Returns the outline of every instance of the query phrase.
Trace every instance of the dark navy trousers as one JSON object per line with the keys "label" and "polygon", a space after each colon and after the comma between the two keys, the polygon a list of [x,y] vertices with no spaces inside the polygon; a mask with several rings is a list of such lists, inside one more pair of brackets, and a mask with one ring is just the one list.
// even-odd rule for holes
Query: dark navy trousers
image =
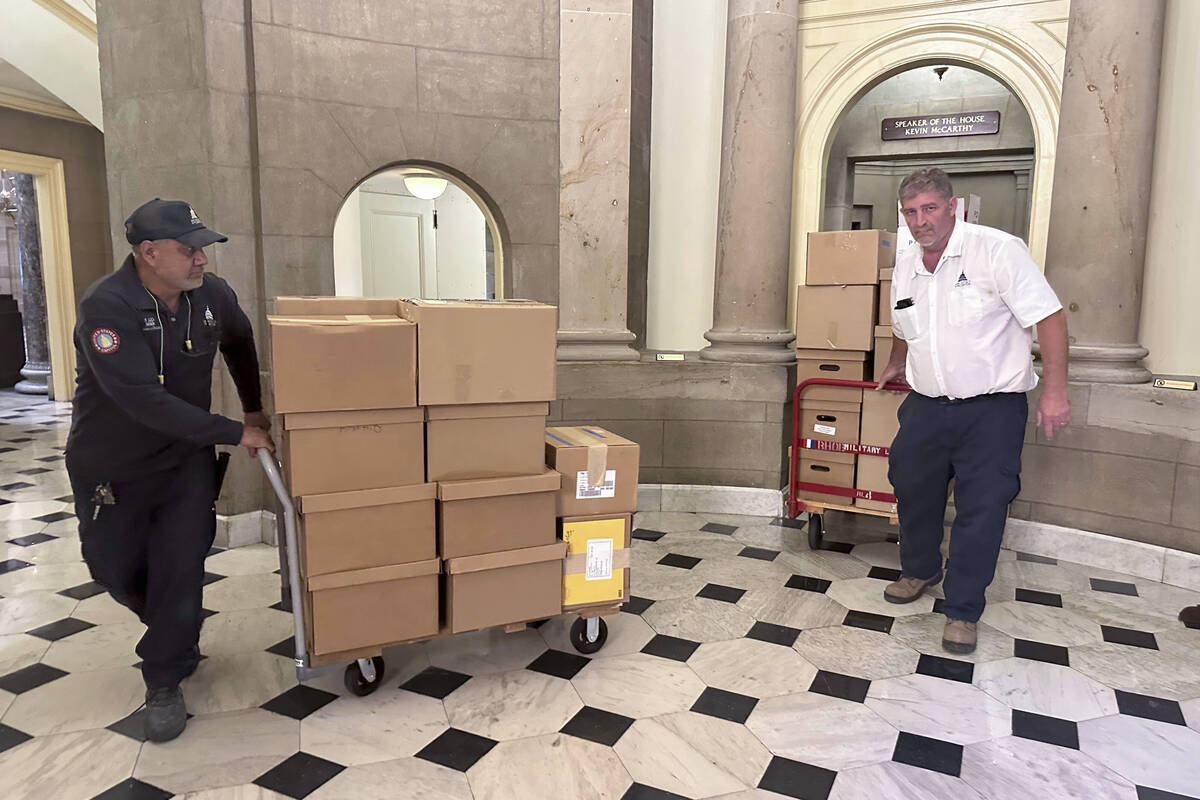
{"label": "dark navy trousers", "polygon": [[94,580],[106,588],[116,601],[133,611],[148,628],[135,649],[142,660],[142,675],[148,688],[175,686],[197,666],[199,636],[203,618],[202,600],[205,558],[215,537],[216,462],[213,447],[199,449],[177,466],[141,478],[111,483],[117,504],[101,506],[98,516],[92,499],[96,481],[71,476],[83,555]]}
{"label": "dark navy trousers", "polygon": [[897,495],[902,569],[903,575],[924,579],[935,577],[943,568],[941,548],[949,482],[954,479],[956,518],[951,531],[950,551],[945,574],[943,611],[948,618],[976,622],[985,608],[985,591],[994,576],[1009,506],[1020,491],[1020,461],[1028,412],[1027,395],[1018,393],[984,395],[960,401],[934,398],[911,392],[898,411],[900,426],[889,455],[889,478]]}

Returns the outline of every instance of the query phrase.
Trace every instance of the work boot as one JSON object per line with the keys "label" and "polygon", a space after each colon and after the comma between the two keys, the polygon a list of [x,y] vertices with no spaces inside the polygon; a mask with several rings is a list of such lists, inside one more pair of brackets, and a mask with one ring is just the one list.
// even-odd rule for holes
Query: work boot
{"label": "work boot", "polygon": [[148,740],[154,742],[164,742],[174,739],[182,733],[186,725],[187,714],[183,695],[179,687],[175,686],[148,689],[146,695],[145,733]]}
{"label": "work boot", "polygon": [[939,571],[938,575],[926,580],[904,576],[887,586],[884,591],[884,597],[887,602],[895,604],[905,604],[910,603],[920,598],[928,588],[935,586],[943,579],[943,573]]}
{"label": "work boot", "polygon": [[968,654],[975,651],[977,640],[977,623],[954,619],[947,619],[943,634],[942,647],[949,652],[959,654]]}

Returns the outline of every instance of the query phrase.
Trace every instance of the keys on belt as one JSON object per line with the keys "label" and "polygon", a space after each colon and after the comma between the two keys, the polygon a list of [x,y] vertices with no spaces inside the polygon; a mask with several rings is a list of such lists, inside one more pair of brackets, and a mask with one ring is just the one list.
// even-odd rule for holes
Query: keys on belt
{"label": "keys on belt", "polygon": [[93,521],[97,520],[103,507],[116,505],[116,500],[115,495],[110,484],[107,483],[99,485],[95,488],[91,499],[94,507],[93,517]]}

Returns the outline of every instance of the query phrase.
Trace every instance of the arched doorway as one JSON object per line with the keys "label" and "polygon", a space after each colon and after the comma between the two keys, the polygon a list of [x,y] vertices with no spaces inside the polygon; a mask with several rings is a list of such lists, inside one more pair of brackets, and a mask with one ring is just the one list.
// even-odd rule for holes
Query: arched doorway
{"label": "arched doorway", "polygon": [[[898,28],[869,42],[834,63],[808,67],[802,63],[800,71],[794,183],[791,261],[791,280],[793,287],[803,282],[807,232],[820,230],[825,199],[826,169],[837,124],[849,107],[875,84],[914,67],[941,64],[965,66],[990,74],[1012,90],[1025,106],[1032,127],[1036,153],[1029,189],[1029,247],[1036,262],[1044,264],[1061,92],[1061,76],[1048,61],[1022,41],[1000,29],[966,22],[942,22]],[[789,318],[794,318],[794,290],[789,302]]]}
{"label": "arched doorway", "polygon": [[[915,168],[937,166],[952,177],[962,219],[999,229],[1028,241],[1031,179],[1036,158],[1036,144],[1028,111],[1008,86],[986,72],[958,65],[918,65],[875,83],[844,111],[833,136],[826,171],[822,230],[882,229],[898,233],[897,248],[902,248],[910,241],[898,218],[896,196],[901,180]],[[960,124],[967,119],[976,124]]]}
{"label": "arched doorway", "polygon": [[487,201],[469,182],[443,168],[423,163],[401,163],[376,171],[357,184],[343,201],[333,228],[335,294],[344,296],[494,299],[504,296],[504,253],[499,224]]}

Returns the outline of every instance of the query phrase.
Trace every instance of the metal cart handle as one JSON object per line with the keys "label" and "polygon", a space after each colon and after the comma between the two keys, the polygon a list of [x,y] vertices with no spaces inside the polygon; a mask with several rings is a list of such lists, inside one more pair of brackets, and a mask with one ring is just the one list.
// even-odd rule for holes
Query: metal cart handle
{"label": "metal cart handle", "polygon": [[273,456],[268,450],[259,448],[257,456],[283,509],[287,558],[286,557],[291,596],[295,638],[295,662],[298,668],[307,666],[308,657],[298,559],[297,527],[295,509],[290,496],[284,484],[280,466]]}

